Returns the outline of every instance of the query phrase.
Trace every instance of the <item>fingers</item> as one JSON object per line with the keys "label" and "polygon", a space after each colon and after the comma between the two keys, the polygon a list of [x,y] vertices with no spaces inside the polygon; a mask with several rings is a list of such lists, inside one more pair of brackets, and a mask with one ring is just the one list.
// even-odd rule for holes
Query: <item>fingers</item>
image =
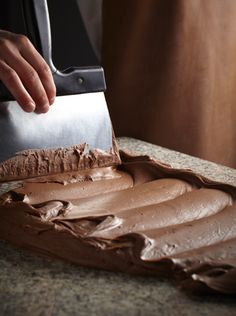
{"label": "fingers", "polygon": [[21,54],[24,58],[33,68],[37,73],[41,81],[46,93],[48,98],[49,104],[52,104],[55,98],[56,94],[56,90],[52,75],[52,74],[49,67],[45,61],[32,44],[27,38],[23,36],[18,39],[19,41],[20,52]]}
{"label": "fingers", "polygon": [[49,101],[48,97],[41,80],[38,74],[34,68],[17,52],[11,52],[11,54],[8,54],[8,66],[12,68],[17,74],[23,84],[25,88],[32,98],[37,106],[37,110],[41,112],[47,112],[49,108]]}
{"label": "fingers", "polygon": [[12,33],[0,31],[0,78],[13,95],[24,110],[28,112],[35,110],[40,113],[48,111],[49,105],[53,103],[56,94],[56,90],[50,69],[44,60],[25,36],[17,35]]}
{"label": "fingers", "polygon": [[36,107],[35,103],[23,85],[19,77],[16,72],[5,63],[1,61],[0,62],[0,79],[9,90],[18,102],[22,109],[26,111],[26,112],[30,112],[34,111]]}

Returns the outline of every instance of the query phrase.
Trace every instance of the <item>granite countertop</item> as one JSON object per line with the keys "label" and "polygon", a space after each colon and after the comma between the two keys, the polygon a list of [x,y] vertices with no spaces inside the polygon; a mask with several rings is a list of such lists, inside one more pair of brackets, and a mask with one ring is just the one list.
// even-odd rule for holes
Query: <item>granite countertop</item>
{"label": "granite countertop", "polygon": [[[208,297],[189,297],[169,282],[152,277],[136,277],[123,274],[84,268],[59,261],[44,259],[35,256],[26,251],[19,250],[4,241],[0,241],[0,316],[5,315],[9,316],[22,315],[53,315],[57,316],[64,315],[118,315],[146,315],[174,315],[189,315],[193,316],[216,315],[236,315],[236,298],[214,296]],[[130,138],[120,138],[119,142],[120,148],[140,154],[146,154],[178,168],[189,168],[212,179],[236,185],[236,170],[209,162]]]}

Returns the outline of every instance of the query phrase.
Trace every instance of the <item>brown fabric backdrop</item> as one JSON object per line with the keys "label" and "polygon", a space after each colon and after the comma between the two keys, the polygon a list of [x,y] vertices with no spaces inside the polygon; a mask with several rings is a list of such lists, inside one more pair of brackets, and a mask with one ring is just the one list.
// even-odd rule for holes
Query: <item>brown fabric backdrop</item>
{"label": "brown fabric backdrop", "polygon": [[103,9],[103,59],[108,87],[107,98],[115,130],[117,136],[131,136],[186,153],[236,168],[236,0],[122,0],[116,1],[104,0]]}

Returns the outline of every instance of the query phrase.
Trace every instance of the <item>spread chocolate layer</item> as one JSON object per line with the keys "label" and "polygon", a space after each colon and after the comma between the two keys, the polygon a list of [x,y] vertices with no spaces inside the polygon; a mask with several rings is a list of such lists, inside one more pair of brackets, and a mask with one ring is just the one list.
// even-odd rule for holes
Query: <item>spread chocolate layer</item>
{"label": "spread chocolate layer", "polygon": [[120,159],[115,139],[113,138],[113,146],[109,151],[95,150],[89,150],[87,144],[78,145],[68,148],[48,149],[28,150],[19,152],[13,157],[1,163],[0,164],[0,182],[6,181],[23,179],[31,177],[36,177],[48,175],[58,174],[75,171],[102,167],[113,166],[120,164]]}
{"label": "spread chocolate layer", "polygon": [[211,181],[188,170],[177,170],[153,160],[146,156],[134,156],[121,152],[122,164],[118,167],[106,167],[86,168],[77,172],[70,172],[24,180],[19,187],[2,195],[0,203],[0,237],[20,246],[41,254],[70,261],[78,264],[105,269],[138,274],[165,276],[175,278],[184,289],[217,292],[236,295],[236,187]]}

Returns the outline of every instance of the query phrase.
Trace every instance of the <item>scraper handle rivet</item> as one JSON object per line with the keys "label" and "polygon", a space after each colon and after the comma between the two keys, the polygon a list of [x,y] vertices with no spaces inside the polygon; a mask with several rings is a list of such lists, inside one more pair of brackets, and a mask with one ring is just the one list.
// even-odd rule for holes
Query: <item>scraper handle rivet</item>
{"label": "scraper handle rivet", "polygon": [[85,79],[81,77],[80,76],[77,80],[80,85],[83,84],[84,80]]}

